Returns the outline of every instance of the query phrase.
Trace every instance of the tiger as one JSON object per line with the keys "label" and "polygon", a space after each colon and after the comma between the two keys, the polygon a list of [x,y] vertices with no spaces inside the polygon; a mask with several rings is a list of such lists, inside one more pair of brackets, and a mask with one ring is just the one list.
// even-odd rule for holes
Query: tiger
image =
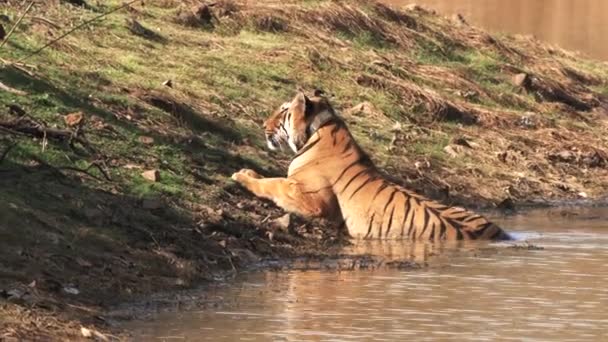
{"label": "tiger", "polygon": [[270,150],[282,149],[288,146],[295,154],[289,166],[286,178],[266,178],[251,169],[243,169],[233,174],[231,178],[259,198],[269,199],[285,210],[306,217],[319,217],[334,221],[344,229],[349,237],[356,239],[404,239],[413,241],[468,240],[509,240],[509,236],[504,230],[484,217],[460,207],[448,206],[423,196],[387,179],[358,144],[344,122],[336,113],[326,96],[317,92],[309,97],[299,91],[290,102],[286,102],[271,114],[264,123],[265,140]]}

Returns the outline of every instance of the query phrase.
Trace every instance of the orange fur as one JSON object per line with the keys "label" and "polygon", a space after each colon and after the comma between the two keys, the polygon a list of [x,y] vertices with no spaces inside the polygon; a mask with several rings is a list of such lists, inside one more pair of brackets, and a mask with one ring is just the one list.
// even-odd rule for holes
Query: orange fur
{"label": "orange fur", "polygon": [[263,178],[253,171],[245,169],[233,174],[232,178],[257,196],[272,200],[285,210],[306,216],[322,217],[341,222],[346,226],[350,235],[357,238],[399,238],[415,240],[505,239],[509,236],[500,228],[483,217],[461,208],[447,206],[428,199],[389,181],[383,177],[368,157],[357,144],[344,123],[334,112],[333,108],[324,97],[316,96],[308,98],[300,92],[292,102],[284,105],[265,122],[265,132],[269,147],[274,148],[287,144],[297,153],[290,165],[287,178]]}

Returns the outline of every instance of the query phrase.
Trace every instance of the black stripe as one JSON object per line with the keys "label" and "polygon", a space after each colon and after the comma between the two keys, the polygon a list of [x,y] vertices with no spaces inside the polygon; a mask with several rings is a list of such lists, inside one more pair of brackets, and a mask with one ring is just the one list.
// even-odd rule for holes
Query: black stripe
{"label": "black stripe", "polygon": [[348,170],[359,163],[359,159],[357,159],[345,168],[338,177],[335,181],[334,181],[332,186],[335,186],[340,180]]}
{"label": "black stripe", "polygon": [[388,239],[388,235],[391,229],[393,221],[393,217],[395,209],[395,206],[393,206],[390,214],[389,221],[386,233],[385,234],[385,235]]}
{"label": "black stripe", "polygon": [[427,229],[428,229],[429,223],[430,215],[427,208],[423,208],[423,214],[424,212],[423,221],[423,228],[422,232],[417,236],[422,237]]}
{"label": "black stripe", "polygon": [[343,188],[340,192],[339,194],[342,194],[355,179],[361,175],[367,172],[369,170],[366,168],[364,168],[352,177]]}
{"label": "black stripe", "polygon": [[440,222],[440,226],[439,239],[443,239],[445,236],[445,234],[447,227],[444,221],[442,219]]}
{"label": "black stripe", "polygon": [[377,190],[373,198],[372,199],[373,202],[379,194],[385,189],[388,187],[389,183],[387,183],[384,179],[380,179],[382,180],[382,183]]}
{"label": "black stripe", "polygon": [[412,214],[412,218],[410,221],[410,225],[408,228],[407,235],[411,240],[411,235],[410,231],[412,231],[412,229],[415,233],[415,217],[417,209],[417,207],[419,204],[414,197],[409,198],[413,201],[414,201],[414,205],[411,205],[411,209],[410,210]]}
{"label": "black stripe", "polygon": [[308,143],[299,151],[296,154],[292,160],[292,161],[295,159],[308,151],[318,143],[321,139],[322,138],[318,138],[318,139],[310,143]]}
{"label": "black stripe", "polygon": [[349,140],[347,144],[345,144],[345,146],[341,152],[342,154],[346,152],[347,150],[353,146],[353,144],[352,140]]}
{"label": "black stripe", "polygon": [[368,231],[365,236],[365,238],[368,238],[371,232],[373,226],[373,222],[375,215],[375,213],[373,213],[371,217],[370,222],[368,227]]}
{"label": "black stripe", "polygon": [[461,220],[465,223],[472,221],[476,219],[483,218],[479,215],[472,214],[472,215],[467,218],[463,220]]}
{"label": "black stripe", "polygon": [[399,191],[396,189],[395,188],[389,197],[389,198],[383,209],[383,215],[384,215],[388,207],[392,202],[394,199],[395,194]]}
{"label": "black stripe", "polygon": [[367,180],[362,183],[354,192],[350,195],[349,200],[353,198],[356,193],[360,190],[366,185],[378,179],[377,176],[370,176]]}
{"label": "black stripe", "polygon": [[404,235],[405,224],[408,216],[409,216],[410,206],[409,201],[409,197],[402,193],[404,195],[405,199],[404,215],[403,220],[401,226],[401,237],[405,236]]}

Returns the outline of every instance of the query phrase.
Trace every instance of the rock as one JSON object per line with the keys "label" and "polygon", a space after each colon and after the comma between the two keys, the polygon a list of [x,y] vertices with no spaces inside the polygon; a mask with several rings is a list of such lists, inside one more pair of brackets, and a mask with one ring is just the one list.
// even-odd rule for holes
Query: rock
{"label": "rock", "polygon": [[144,171],[141,175],[143,178],[149,181],[154,182],[158,182],[160,179],[160,172],[157,170],[147,170],[149,171]]}
{"label": "rock", "polygon": [[281,230],[288,231],[290,226],[291,220],[290,214],[288,213],[272,221],[271,223],[275,226],[281,229]]}
{"label": "rock", "polygon": [[141,169],[142,167],[138,165],[134,164],[131,164],[129,163],[122,166],[126,169]]}
{"label": "rock", "polygon": [[404,9],[408,11],[424,11],[424,9],[419,5],[415,3],[412,3],[405,6]]}
{"label": "rock", "polygon": [[183,25],[188,26],[195,27],[199,26],[208,27],[213,27],[213,20],[214,16],[211,10],[209,5],[203,4],[199,4],[190,8],[190,10],[181,8],[177,15],[177,22]]}
{"label": "rock", "polygon": [[13,115],[22,116],[26,115],[26,111],[19,106],[15,104],[10,104],[6,106],[9,110],[9,113]]}
{"label": "rock", "polygon": [[474,144],[473,144],[466,139],[468,138],[462,137],[457,137],[459,138],[455,138],[453,142],[454,144],[469,148],[471,149],[474,148]]}
{"label": "rock", "polygon": [[75,113],[71,113],[64,116],[64,120],[65,124],[69,127],[75,127],[80,125],[84,123],[84,114],[81,112],[73,112]]}
{"label": "rock", "polygon": [[21,290],[17,289],[11,289],[13,290],[6,291],[6,298],[9,300],[17,300],[22,298],[25,294],[25,292]]}
{"label": "rock", "polygon": [[381,117],[385,115],[373,106],[370,102],[363,102],[350,108],[343,113],[347,116],[364,116],[369,118],[376,117]]}
{"label": "rock", "polygon": [[160,199],[149,198],[142,200],[142,208],[145,209],[150,210],[154,210],[163,208],[164,204]]}
{"label": "rock", "polygon": [[209,6],[204,4],[200,4],[193,7],[192,10],[193,13],[199,21],[203,24],[211,24],[211,22],[213,18],[213,14]]}
{"label": "rock", "polygon": [[446,145],[448,146],[444,147],[443,151],[448,154],[451,158],[455,158],[459,156],[463,151],[461,146],[457,145]]}
{"label": "rock", "polygon": [[453,15],[452,19],[457,23],[460,25],[464,26],[468,26],[469,25],[467,21],[465,19],[463,15],[459,13],[457,13]]}
{"label": "rock", "polygon": [[565,150],[554,153],[552,153],[547,156],[550,161],[556,162],[571,163],[576,162],[577,158],[576,154],[570,151]]}
{"label": "rock", "polygon": [[394,122],[396,123],[392,126],[391,131],[392,132],[401,132],[402,130],[402,124],[399,122]]}
{"label": "rock", "polygon": [[81,292],[75,287],[70,285],[69,286],[65,286],[63,289],[64,292],[71,295],[77,295]]}
{"label": "rock", "polygon": [[514,211],[516,208],[515,204],[512,198],[508,197],[502,201],[497,205],[497,209],[501,210],[510,211]]}
{"label": "rock", "polygon": [[86,208],[83,213],[86,219],[91,220],[99,218],[99,217],[103,216],[103,211],[99,210],[101,209],[93,208]]}
{"label": "rock", "polygon": [[534,112],[530,114],[524,115],[519,118],[517,122],[518,126],[530,129],[534,129],[538,127],[538,126],[534,117]]}
{"label": "rock", "polygon": [[526,73],[519,73],[512,77],[512,82],[515,86],[523,88],[529,88],[531,85],[531,80],[530,76]]}
{"label": "rock", "polygon": [[88,329],[84,327],[81,327],[81,333],[83,337],[87,338],[91,338],[93,337],[93,333]]}
{"label": "rock", "polygon": [[147,136],[140,136],[139,138],[138,136],[138,141],[143,144],[148,145],[150,145],[154,143],[154,138]]}
{"label": "rock", "polygon": [[87,268],[94,266],[90,262],[79,257],[76,258],[76,262],[79,266]]}
{"label": "rock", "polygon": [[588,194],[587,196],[586,192],[579,192],[578,195],[579,197],[584,198],[588,198]]}
{"label": "rock", "polygon": [[165,81],[161,84],[164,86],[166,86],[170,88],[174,88],[173,87],[172,79],[171,81],[170,79]]}

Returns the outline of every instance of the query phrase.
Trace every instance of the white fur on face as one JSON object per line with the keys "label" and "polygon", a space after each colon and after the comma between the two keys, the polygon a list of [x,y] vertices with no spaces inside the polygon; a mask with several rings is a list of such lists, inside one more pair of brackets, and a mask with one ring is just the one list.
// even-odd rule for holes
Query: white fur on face
{"label": "white fur on face", "polygon": [[291,106],[291,102],[287,102],[281,105],[280,110],[285,112],[282,123],[283,127],[279,127],[272,137],[271,140],[267,138],[267,144],[270,150],[275,151],[280,148],[282,150],[285,143],[287,143],[294,152],[297,152],[297,149],[292,141],[290,136],[291,130],[291,122],[288,120],[286,120],[288,113],[288,111]]}
{"label": "white fur on face", "polygon": [[298,152],[298,149],[296,145],[295,144],[295,143],[291,137],[290,137],[288,141],[289,146],[295,154],[296,153]]}

